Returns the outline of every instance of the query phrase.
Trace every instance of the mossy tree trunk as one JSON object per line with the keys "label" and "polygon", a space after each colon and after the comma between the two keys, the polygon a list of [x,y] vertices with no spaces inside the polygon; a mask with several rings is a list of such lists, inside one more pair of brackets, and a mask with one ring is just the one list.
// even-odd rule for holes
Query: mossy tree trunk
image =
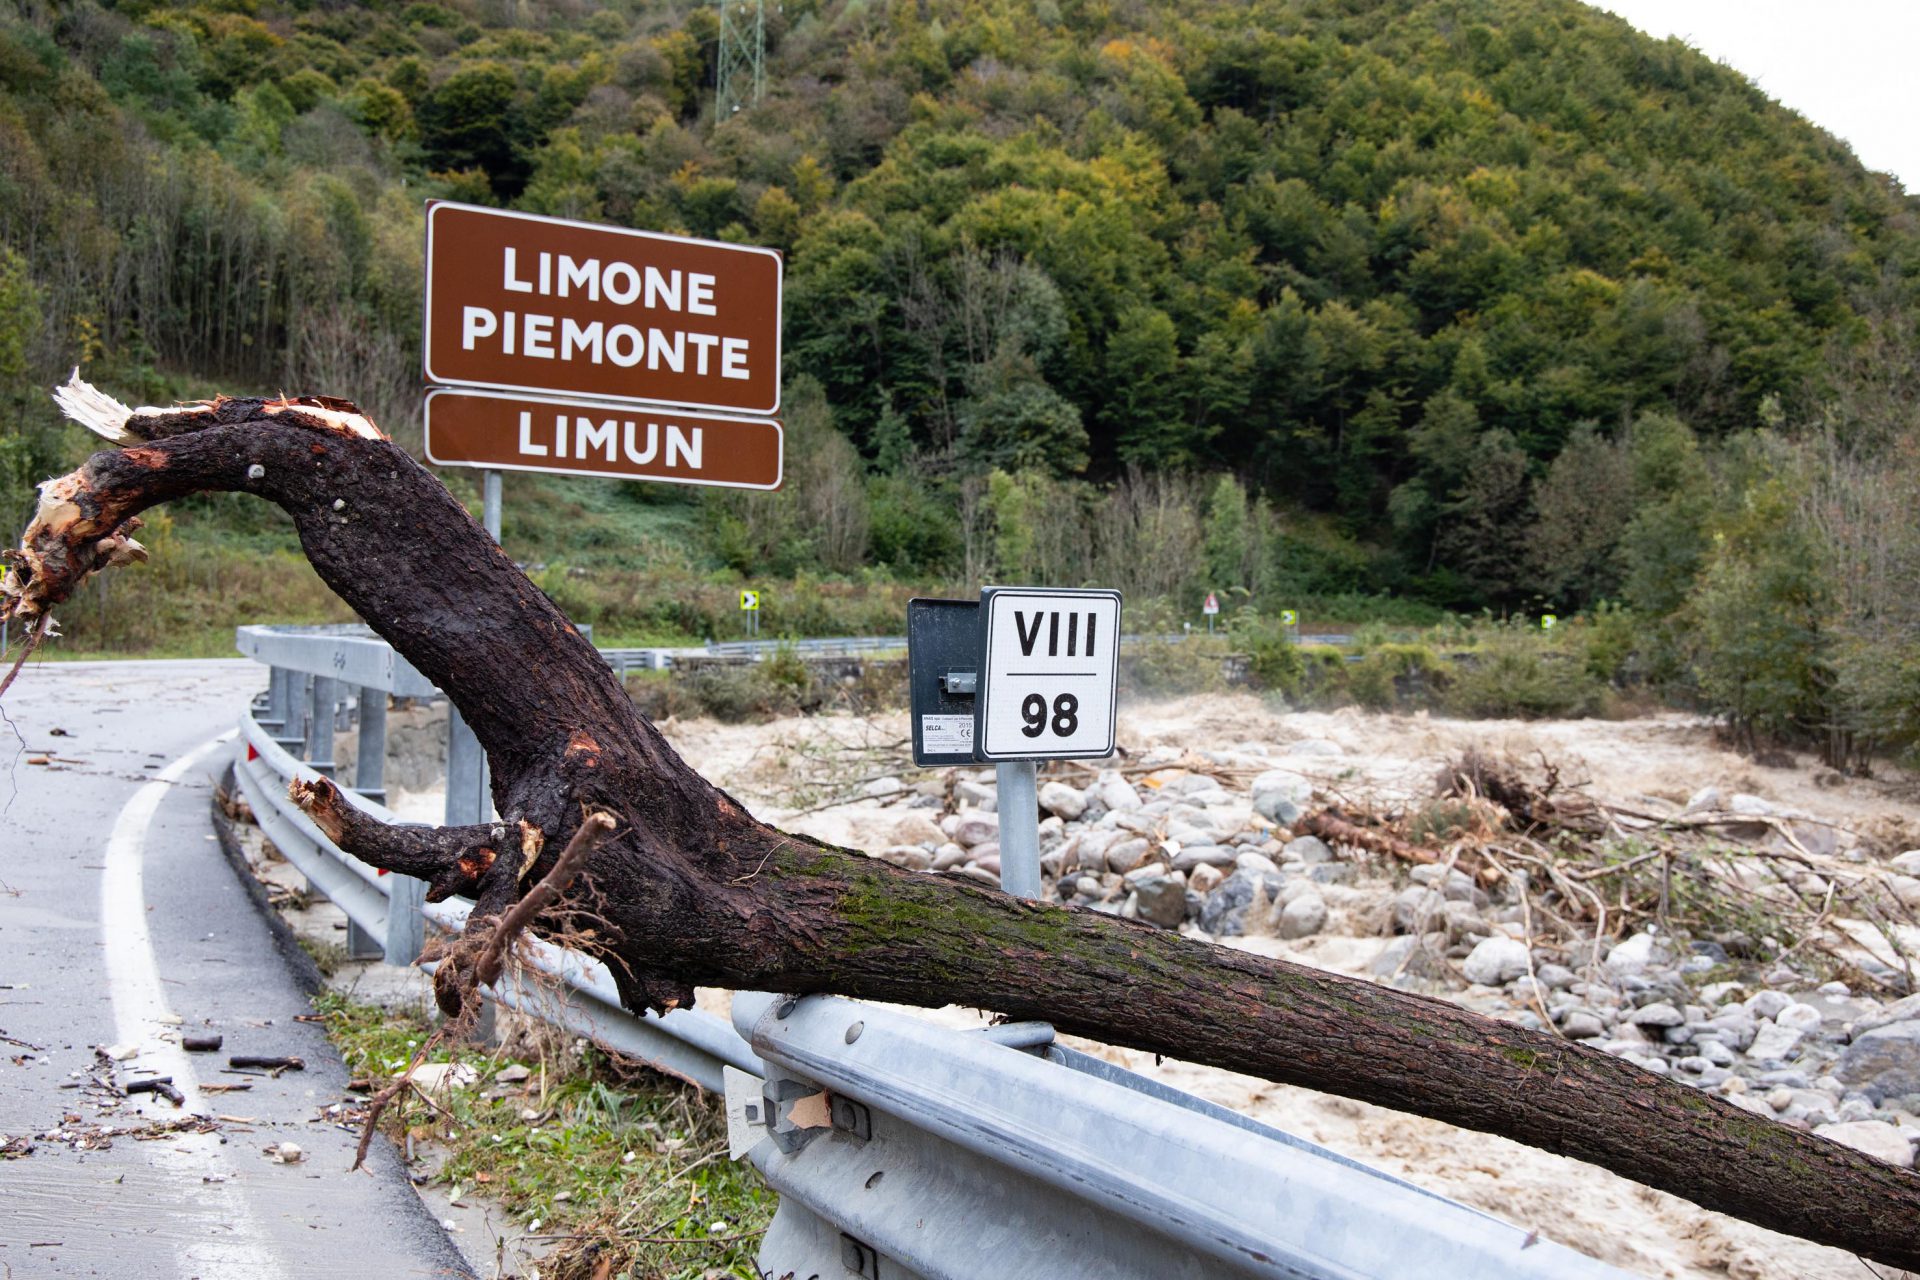
{"label": "mossy tree trunk", "polygon": [[[343,402],[230,400],[175,411],[131,413],[87,388],[66,388],[68,411],[120,445],[49,484],[0,594],[0,609],[31,620],[67,600],[91,571],[138,556],[129,521],[148,506],[202,491],[248,491],[289,511],[315,570],[372,626],[453,699],[489,754],[499,824],[444,829],[380,827],[344,804],[329,786],[306,788],[302,802],[344,849],[376,866],[429,880],[432,896],[472,895],[474,928],[486,928],[544,874],[589,810],[615,814],[619,829],[594,851],[572,893],[602,917],[605,956],[630,1009],[689,1004],[694,985],[837,994],[930,1006],[955,1002],[1053,1023],[1063,1031],[1409,1111],[1583,1159],[1716,1210],[1909,1269],[1920,1269],[1920,1176],[1752,1114],[1598,1052],[1479,1016],[1445,1003],[1197,941],[1100,914],[1018,900],[968,881],[913,873],[765,825],[687,766],[637,710],[607,665],[435,479]],[[441,966],[443,1005],[470,998],[455,965]]]}

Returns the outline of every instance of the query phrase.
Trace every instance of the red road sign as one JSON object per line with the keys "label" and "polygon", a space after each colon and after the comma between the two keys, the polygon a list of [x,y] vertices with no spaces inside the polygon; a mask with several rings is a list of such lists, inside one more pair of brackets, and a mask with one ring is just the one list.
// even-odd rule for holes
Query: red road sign
{"label": "red road sign", "polygon": [[1220,607],[1216,594],[1210,592],[1206,598],[1203,607],[1203,613],[1207,615],[1214,615],[1220,613]]}
{"label": "red road sign", "polygon": [[434,202],[427,211],[424,367],[428,382],[555,395],[637,400],[722,411],[774,414],[780,401],[782,262],[775,250],[684,238],[448,202]]}
{"label": "red road sign", "polygon": [[778,420],[697,414],[671,408],[454,389],[434,389],[427,395],[425,445],[429,461],[439,464],[760,489],[779,488],[783,472],[783,430]]}

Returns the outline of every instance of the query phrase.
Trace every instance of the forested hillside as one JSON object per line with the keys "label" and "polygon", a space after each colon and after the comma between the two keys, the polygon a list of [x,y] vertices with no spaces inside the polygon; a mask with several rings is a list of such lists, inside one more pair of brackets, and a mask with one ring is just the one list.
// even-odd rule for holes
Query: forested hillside
{"label": "forested hillside", "polygon": [[[1374,593],[1451,609],[1577,608],[1623,600],[1673,643],[1648,662],[1701,688],[1712,684],[1678,637],[1706,635],[1714,591],[1793,592],[1738,556],[1804,533],[1804,621],[1827,645],[1846,556],[1808,498],[1839,465],[1888,479],[1913,415],[1907,368],[1920,250],[1913,199],[1728,69],[1571,0],[789,1],[766,9],[766,98],[715,118],[716,9],[689,3],[81,3],[15,3],[0,22],[0,375],[5,384],[4,515],[73,447],[51,431],[39,388],[75,362],[126,397],[285,386],[359,398],[402,439],[416,439],[422,203],[437,196],[777,246],[786,252],[790,488],[780,496],[698,495],[639,485],[576,510],[616,510],[621,536],[539,540],[529,514],[519,555],[632,566],[634,540],[684,574],[835,575],[923,584],[1021,578],[1100,581],[1191,609],[1196,592],[1238,589],[1250,606]],[[235,517],[203,508],[196,537],[231,534]],[[1795,687],[1832,690],[1831,654]]]}

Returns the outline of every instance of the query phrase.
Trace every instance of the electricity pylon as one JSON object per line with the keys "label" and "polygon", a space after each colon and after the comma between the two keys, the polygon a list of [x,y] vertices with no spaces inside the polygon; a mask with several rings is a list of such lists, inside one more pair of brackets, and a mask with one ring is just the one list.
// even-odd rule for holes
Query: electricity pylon
{"label": "electricity pylon", "polygon": [[756,104],[763,98],[765,87],[764,55],[765,37],[764,0],[717,0],[719,11],[719,28],[716,79],[716,122],[724,121],[743,107]]}

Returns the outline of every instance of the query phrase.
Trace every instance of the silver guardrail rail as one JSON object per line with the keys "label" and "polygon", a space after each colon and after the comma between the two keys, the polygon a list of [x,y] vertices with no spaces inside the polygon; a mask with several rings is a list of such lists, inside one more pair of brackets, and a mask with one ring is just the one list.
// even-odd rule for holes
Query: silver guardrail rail
{"label": "silver guardrail rail", "polygon": [[[757,1261],[764,1274],[832,1280],[1200,1280],[1211,1277],[1305,1280],[1423,1280],[1440,1275],[1509,1280],[1629,1280],[1627,1273],[1215,1104],[1056,1043],[1051,1025],[1027,1022],[959,1032],[883,1007],[834,998],[734,993],[731,1023],[697,1009],[636,1016],[623,1009],[604,964],[539,941],[530,956],[533,973],[485,991],[488,997],[726,1097],[733,1143],[781,1195]],[[241,716],[233,773],[264,834],[304,877],[348,916],[350,950],[405,965],[418,959],[425,927],[457,932],[471,908],[464,900],[425,905],[419,880],[382,874],[341,852],[288,797],[288,782],[333,773],[333,734],[358,722],[354,786],[338,779],[347,800],[382,822],[401,820],[380,801],[388,697],[436,697],[426,680],[365,629],[246,627],[236,639],[241,651],[268,665],[268,688]]]}

